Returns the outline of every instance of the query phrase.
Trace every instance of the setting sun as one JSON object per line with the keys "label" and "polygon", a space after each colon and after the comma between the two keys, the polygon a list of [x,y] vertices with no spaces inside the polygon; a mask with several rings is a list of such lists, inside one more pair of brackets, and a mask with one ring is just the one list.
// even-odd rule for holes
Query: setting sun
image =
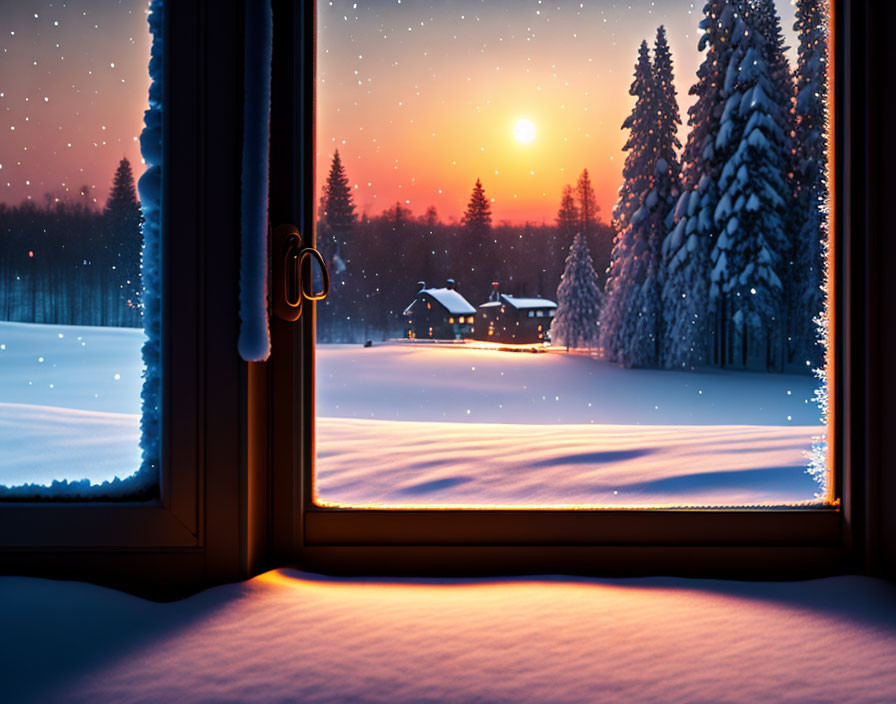
{"label": "setting sun", "polygon": [[522,144],[528,144],[535,140],[536,132],[536,127],[534,123],[527,119],[521,119],[515,124],[513,132],[515,139]]}

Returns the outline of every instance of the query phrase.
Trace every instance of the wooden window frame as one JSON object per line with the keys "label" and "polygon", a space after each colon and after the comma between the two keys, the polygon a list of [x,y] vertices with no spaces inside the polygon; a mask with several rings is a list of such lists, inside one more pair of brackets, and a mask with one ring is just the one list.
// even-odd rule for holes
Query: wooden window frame
{"label": "wooden window frame", "polygon": [[149,502],[57,502],[0,503],[0,572],[95,580],[159,598],[178,596],[208,583],[245,576],[249,570],[245,539],[247,518],[241,507],[246,490],[247,369],[237,358],[236,273],[238,269],[242,54],[242,3],[231,0],[167,1],[164,8],[162,247],[163,264],[162,405],[162,454],[159,501]]}
{"label": "wooden window frame", "polygon": [[[263,569],[290,564],[323,571],[377,574],[496,574],[554,572],[601,574],[682,574],[720,577],[781,578],[847,572],[896,572],[896,512],[882,509],[896,505],[896,432],[896,410],[882,400],[896,397],[896,367],[885,364],[896,352],[896,277],[883,275],[889,262],[896,263],[896,224],[886,216],[887,199],[896,189],[894,170],[886,168],[887,154],[896,154],[896,136],[888,129],[895,112],[886,103],[888,77],[896,75],[896,57],[883,34],[896,18],[894,5],[866,0],[838,0],[836,18],[836,240],[838,268],[835,413],[840,508],[826,511],[343,511],[310,506],[310,470],[313,448],[313,310],[297,325],[271,320],[273,354],[268,362],[246,364],[238,359],[239,184],[242,128],[244,12],[246,0],[168,0],[165,19],[164,208],[164,447],[160,501],[154,504],[104,503],[0,503],[0,573],[94,580],[156,598],[172,598],[212,584],[244,578]],[[270,174],[271,224],[296,223],[308,235],[314,231],[314,2],[272,0],[275,15]]]}
{"label": "wooden window frame", "polygon": [[[830,508],[755,510],[544,510],[346,509],[318,507],[312,503],[314,336],[313,314],[305,315],[299,326],[272,323],[274,357],[269,376],[272,444],[271,488],[278,505],[272,506],[271,537],[276,554],[285,559],[298,557],[307,568],[352,573],[494,573],[554,571],[622,574],[665,573],[714,576],[773,577],[827,574],[859,569],[869,561],[869,537],[873,527],[868,494],[873,445],[878,439],[868,434],[875,395],[875,369],[867,365],[871,338],[880,322],[869,272],[879,244],[868,210],[867,166],[869,147],[861,130],[874,108],[866,79],[873,69],[864,50],[870,33],[870,3],[835,1],[833,56],[835,63],[833,195],[836,208],[832,217],[835,270],[834,307],[838,313],[835,339],[830,436],[838,506]],[[292,144],[278,143],[282,136],[273,131],[272,172],[284,188],[271,194],[272,222],[296,222],[304,233],[314,233],[315,202],[313,165],[315,84],[315,3],[275,2],[275,47],[274,112],[284,124],[300,125],[290,136]]]}

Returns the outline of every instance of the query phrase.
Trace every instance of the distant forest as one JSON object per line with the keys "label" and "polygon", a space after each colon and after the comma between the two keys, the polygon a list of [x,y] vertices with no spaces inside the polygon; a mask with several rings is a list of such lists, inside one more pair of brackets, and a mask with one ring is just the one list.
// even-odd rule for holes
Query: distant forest
{"label": "distant forest", "polygon": [[479,181],[474,188],[470,204],[461,223],[444,224],[434,206],[417,215],[398,201],[377,216],[356,216],[345,169],[337,150],[321,200],[318,227],[318,247],[327,261],[331,276],[330,296],[318,306],[318,339],[322,342],[353,342],[402,336],[403,328],[402,312],[414,299],[422,281],[429,287],[443,287],[447,278],[456,279],[458,291],[475,306],[487,301],[492,282],[498,282],[503,294],[554,298],[563,272],[565,260],[576,232],[584,232],[602,283],[608,267],[614,239],[614,229],[600,219],[588,171],[583,172],[576,187],[565,188],[556,224],[492,224],[489,202]]}
{"label": "distant forest", "polygon": [[125,157],[116,170],[110,195],[103,209],[98,209],[85,186],[78,197],[61,199],[48,195],[43,205],[28,201],[14,207],[0,203],[0,320],[57,324],[142,327],[141,282],[142,216],[130,163]]}

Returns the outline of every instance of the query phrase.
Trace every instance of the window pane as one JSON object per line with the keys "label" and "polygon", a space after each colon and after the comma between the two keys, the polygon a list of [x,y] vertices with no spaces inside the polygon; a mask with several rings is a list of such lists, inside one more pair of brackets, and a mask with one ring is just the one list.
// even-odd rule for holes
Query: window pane
{"label": "window pane", "polygon": [[331,296],[318,309],[315,501],[336,506],[722,506],[823,504],[831,501],[825,405],[828,159],[828,4],[822,0],[665,1],[520,3],[512,1],[335,2],[318,2],[317,187],[320,200],[317,240],[332,272]]}
{"label": "window pane", "polygon": [[[136,185],[149,166],[141,157],[140,139],[151,81],[148,69],[152,41],[146,0],[97,1],[77,0],[66,3],[4,1],[0,64],[0,318],[0,499],[151,497],[157,493],[158,463],[150,442],[141,437],[141,397],[145,379],[159,376],[145,373],[143,346],[151,353],[158,337],[148,344],[144,329],[144,310],[159,292],[144,280],[144,270],[157,277],[157,250],[143,239],[158,219],[141,206]],[[157,94],[147,119],[157,118],[160,106]],[[147,134],[144,147],[152,146],[153,134]],[[155,398],[150,383],[146,398]],[[148,415],[146,427],[157,427]],[[157,11],[152,21],[160,28]]]}

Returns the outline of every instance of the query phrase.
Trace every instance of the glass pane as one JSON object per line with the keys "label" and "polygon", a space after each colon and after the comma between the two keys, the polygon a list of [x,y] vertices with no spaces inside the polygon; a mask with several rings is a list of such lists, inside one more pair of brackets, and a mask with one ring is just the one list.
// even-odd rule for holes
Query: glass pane
{"label": "glass pane", "polygon": [[318,309],[315,501],[344,507],[523,506],[631,507],[823,505],[833,500],[827,460],[826,376],[829,6],[822,0],[744,0],[520,3],[510,0],[334,2],[318,2],[317,150],[318,242],[332,273],[331,295]]}
{"label": "glass pane", "polygon": [[[158,31],[161,19],[145,0],[48,2],[2,1],[3,30],[0,45],[0,379],[0,499],[147,498],[157,494],[158,463],[152,435],[153,413],[147,414],[141,436],[141,393],[153,400],[159,371],[145,373],[144,352],[152,359],[159,335],[150,340],[144,332],[144,313],[158,297],[158,288],[143,278],[158,279],[157,247],[149,233],[158,231],[158,208],[141,207],[136,184],[151,166],[142,159],[140,140],[151,82],[148,68],[152,42],[150,22]],[[158,125],[158,88],[145,119]],[[158,131],[146,130],[144,149],[159,141]],[[154,182],[153,174],[139,184],[141,193]]]}

